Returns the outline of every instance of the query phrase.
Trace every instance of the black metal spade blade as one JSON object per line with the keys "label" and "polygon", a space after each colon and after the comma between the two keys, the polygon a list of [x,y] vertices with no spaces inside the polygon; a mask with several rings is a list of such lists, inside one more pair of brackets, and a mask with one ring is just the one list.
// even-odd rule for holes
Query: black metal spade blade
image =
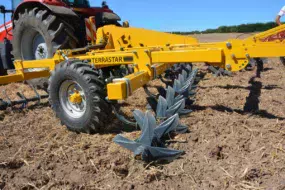
{"label": "black metal spade blade", "polygon": [[185,103],[185,99],[181,99],[181,100],[177,102],[173,105],[169,107],[168,106],[166,99],[165,99],[161,96],[159,96],[159,98],[156,111],[156,117],[164,119],[164,118],[168,118],[176,114],[184,113]]}
{"label": "black metal spade blade", "polygon": [[[135,109],[134,114],[136,120],[137,120],[138,124],[141,128],[142,132],[140,137],[136,140],[130,140],[126,138],[121,135],[118,135],[112,140],[116,143],[125,148],[129,150],[133,153],[135,157],[139,157],[143,160],[147,162],[161,160],[171,161],[175,159],[181,155],[183,151],[165,148],[164,144],[160,143],[160,138],[171,131],[173,131],[177,126],[179,122],[178,115],[172,117],[167,120],[156,127],[156,122],[154,116],[149,112],[143,113]],[[159,140],[159,143],[156,141]]]}

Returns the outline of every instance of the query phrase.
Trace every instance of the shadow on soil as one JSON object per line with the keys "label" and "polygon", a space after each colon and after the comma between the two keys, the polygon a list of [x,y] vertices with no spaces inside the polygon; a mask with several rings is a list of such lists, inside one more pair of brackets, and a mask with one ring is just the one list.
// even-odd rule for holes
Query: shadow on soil
{"label": "shadow on soil", "polygon": [[[228,85],[224,86],[220,86],[204,87],[198,87],[202,89],[211,88],[218,88],[230,90],[231,89],[239,89],[250,90],[250,87],[247,87],[235,85]],[[267,90],[282,89],[284,89],[276,85],[267,85],[265,86],[264,86],[260,89]]]}
{"label": "shadow on soil", "polygon": [[283,117],[276,116],[270,113],[269,113],[265,110],[259,110],[248,112],[243,110],[237,109],[232,109],[228,107],[222,105],[208,106],[204,106],[194,105],[190,108],[194,111],[201,111],[205,110],[209,108],[216,111],[225,112],[233,113],[234,112],[238,113],[242,115],[249,114],[257,116],[264,118],[270,119],[274,119],[285,120],[285,118]]}
{"label": "shadow on soil", "polygon": [[[217,87],[228,89],[244,89],[249,90],[249,94],[244,105],[243,110],[237,109],[232,109],[228,107],[222,105],[208,106],[204,106],[194,105],[190,108],[194,111],[200,110],[205,110],[209,108],[217,111],[224,112],[235,112],[243,115],[245,114],[249,114],[269,119],[274,119],[285,120],[285,118],[283,117],[276,116],[270,113],[269,113],[265,110],[260,110],[259,107],[260,100],[259,99],[261,92],[262,89],[270,90],[277,89],[283,89],[275,85],[268,85],[263,87],[262,83],[259,81],[254,80],[261,77],[261,71],[259,68],[256,72],[256,76],[251,78],[249,81],[250,86],[246,87],[240,86],[234,86],[230,85],[224,86],[214,86]],[[264,70],[263,68],[262,73]]]}

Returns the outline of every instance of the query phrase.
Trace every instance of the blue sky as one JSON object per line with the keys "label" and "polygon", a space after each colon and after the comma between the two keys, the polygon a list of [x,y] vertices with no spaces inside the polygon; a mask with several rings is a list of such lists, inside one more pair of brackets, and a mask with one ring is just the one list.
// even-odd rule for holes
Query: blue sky
{"label": "blue sky", "polygon": [[[215,28],[222,25],[233,25],[245,23],[264,22],[273,21],[276,15],[285,4],[285,1],[277,0],[238,0],[240,1],[226,0],[179,0],[175,1],[171,0],[107,0],[107,2],[114,11],[121,16],[122,20],[128,20],[133,27],[137,27],[162,31],[182,31],[203,30],[209,28]],[[95,0],[90,0],[90,3],[94,6],[100,6],[101,1]],[[9,0],[1,0],[0,4],[10,7]],[[0,23],[4,22],[2,16],[0,16]],[[285,18],[281,20],[285,21]]]}

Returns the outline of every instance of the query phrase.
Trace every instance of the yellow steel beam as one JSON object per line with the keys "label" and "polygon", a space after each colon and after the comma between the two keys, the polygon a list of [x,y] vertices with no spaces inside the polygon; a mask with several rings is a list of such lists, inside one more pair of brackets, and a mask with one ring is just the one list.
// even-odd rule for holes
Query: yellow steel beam
{"label": "yellow steel beam", "polygon": [[149,82],[151,79],[147,71],[141,71],[127,76],[123,78],[118,79],[114,79],[113,83],[111,83],[107,85],[108,99],[111,100],[122,100],[127,98],[136,90]]}
{"label": "yellow steel beam", "polygon": [[192,37],[188,36],[177,35],[154,31],[152,30],[148,30],[140,28],[134,28],[130,27],[126,28],[121,27],[117,27],[113,25],[108,25],[98,29],[97,34],[97,45],[103,42],[107,42],[107,48],[110,49],[131,48],[138,47],[163,46],[173,44],[197,44],[198,40]]}
{"label": "yellow steel beam", "polygon": [[38,71],[34,72],[26,73],[13,74],[5,76],[0,76],[0,85],[11,83],[20,82],[26,80],[28,80],[36,78],[48,77],[50,75],[49,71],[45,70],[46,71]]}
{"label": "yellow steel beam", "polygon": [[201,49],[184,50],[168,51],[161,51],[153,52],[151,53],[152,61],[152,62],[157,63],[166,63],[175,62],[173,63],[182,62],[222,62],[222,49],[216,48],[205,48]]}

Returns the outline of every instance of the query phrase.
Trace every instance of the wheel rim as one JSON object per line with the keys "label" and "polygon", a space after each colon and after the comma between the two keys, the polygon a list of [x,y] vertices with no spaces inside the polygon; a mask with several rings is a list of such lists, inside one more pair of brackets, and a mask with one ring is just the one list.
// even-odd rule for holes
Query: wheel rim
{"label": "wheel rim", "polygon": [[33,50],[35,59],[39,60],[40,59],[44,59],[48,57],[48,53],[47,46],[44,39],[42,35],[38,33],[35,37],[33,41]]}
{"label": "wheel rim", "polygon": [[[86,110],[86,97],[84,92],[82,88],[79,84],[74,81],[70,80],[67,80],[62,83],[60,87],[59,94],[60,103],[63,109],[67,115],[73,118],[79,118],[83,116],[85,114]],[[81,103],[75,103],[71,101],[70,102],[70,97],[75,93],[79,92],[77,93],[79,93],[82,99]]]}
{"label": "wheel rim", "polygon": [[47,45],[43,36],[37,31],[33,29],[26,29],[23,34],[21,41],[21,50],[22,58],[25,60],[37,60],[44,59],[48,58],[48,50]]}

